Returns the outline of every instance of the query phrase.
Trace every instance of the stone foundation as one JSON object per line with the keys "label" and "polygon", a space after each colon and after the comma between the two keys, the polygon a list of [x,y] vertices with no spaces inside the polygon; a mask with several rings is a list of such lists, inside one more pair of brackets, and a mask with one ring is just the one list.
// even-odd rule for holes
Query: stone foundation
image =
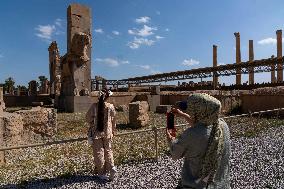
{"label": "stone foundation", "polygon": [[[13,113],[3,112],[0,116],[0,147],[11,146],[16,146],[24,144],[33,143],[38,142],[38,140],[42,140],[42,137],[52,137],[56,133],[57,129],[57,113],[55,109],[49,108],[34,107],[30,110],[25,110],[17,111]],[[5,152],[0,152],[0,164],[5,163]]]}

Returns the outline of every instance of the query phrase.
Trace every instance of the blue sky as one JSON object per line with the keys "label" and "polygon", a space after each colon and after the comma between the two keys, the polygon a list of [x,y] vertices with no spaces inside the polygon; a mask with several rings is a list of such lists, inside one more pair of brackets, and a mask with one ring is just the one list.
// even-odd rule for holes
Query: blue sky
{"label": "blue sky", "polygon": [[[234,32],[240,32],[241,38],[241,51],[242,61],[248,61],[248,39],[254,40],[254,49],[255,59],[267,58],[276,53],[276,30],[284,28],[284,1],[278,0],[240,0],[236,1],[228,0],[211,1],[175,0],[88,0],[75,1],[63,0],[0,0],[0,83],[10,76],[16,80],[16,84],[26,85],[31,80],[36,79],[42,74],[49,78],[48,63],[48,47],[51,41],[56,40],[58,44],[61,56],[66,53],[66,11],[69,4],[76,2],[89,6],[92,10],[93,45],[92,52],[92,77],[100,75],[108,79],[121,79],[131,77],[211,66],[212,62],[212,44],[218,45],[218,64],[226,64],[235,62],[235,41]],[[270,73],[256,75],[256,82],[270,81]],[[235,81],[235,76],[222,78],[221,82],[231,83]],[[243,76],[243,82],[247,81],[248,76]]]}

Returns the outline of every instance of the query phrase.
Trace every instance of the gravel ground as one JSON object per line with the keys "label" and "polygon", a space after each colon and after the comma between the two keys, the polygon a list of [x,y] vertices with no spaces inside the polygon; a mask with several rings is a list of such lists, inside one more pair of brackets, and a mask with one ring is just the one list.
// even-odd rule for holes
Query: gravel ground
{"label": "gravel ground", "polygon": [[[231,182],[232,188],[239,188],[243,189],[250,188],[271,188],[279,189],[284,188],[284,126],[268,129],[265,133],[253,138],[246,138],[242,137],[238,138],[232,138],[231,176]],[[45,179],[40,179],[26,182],[16,185],[17,184],[0,185],[0,187],[9,189],[16,188],[49,188],[106,188],[174,188],[177,184],[179,178],[182,161],[172,161],[169,157],[164,156],[156,163],[150,160],[138,163],[124,164],[118,167],[117,178],[112,182],[102,182],[89,171],[78,174]]]}

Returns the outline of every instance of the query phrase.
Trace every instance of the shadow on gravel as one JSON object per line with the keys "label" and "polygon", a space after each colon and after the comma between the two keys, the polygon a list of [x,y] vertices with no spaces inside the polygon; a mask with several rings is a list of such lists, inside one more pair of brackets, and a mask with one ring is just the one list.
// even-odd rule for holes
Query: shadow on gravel
{"label": "shadow on gravel", "polygon": [[37,189],[45,189],[56,188],[64,186],[68,188],[69,187],[65,185],[67,185],[76,183],[80,184],[81,183],[93,181],[95,183],[102,185],[103,185],[109,182],[108,181],[102,180],[97,177],[97,176],[84,175],[80,175],[76,174],[78,175],[61,175],[55,178],[45,179],[32,180],[28,181],[24,181],[18,184],[9,184],[1,186],[0,187],[0,188],[7,189],[32,189],[32,188]]}

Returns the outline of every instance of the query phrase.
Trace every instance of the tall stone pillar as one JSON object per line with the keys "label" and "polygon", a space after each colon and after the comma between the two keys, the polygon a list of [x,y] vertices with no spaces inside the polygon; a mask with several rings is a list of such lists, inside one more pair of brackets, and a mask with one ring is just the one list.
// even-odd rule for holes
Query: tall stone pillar
{"label": "tall stone pillar", "polygon": [[49,53],[49,63],[50,81],[50,86],[49,84],[50,90],[50,94],[55,94],[57,82],[56,76],[61,75],[60,60],[60,56],[56,41],[53,41],[50,45],[48,49]]}
{"label": "tall stone pillar", "polygon": [[34,80],[33,80],[29,82],[29,96],[36,96],[37,94],[37,82]]}
{"label": "tall stone pillar", "polygon": [[[215,45],[213,45],[213,67],[216,67],[217,65],[217,46]],[[217,77],[216,72],[214,72],[213,75],[213,88],[216,89],[218,85],[218,75]]]}
{"label": "tall stone pillar", "polygon": [[[239,32],[235,32],[237,33],[234,33],[236,40],[236,64],[240,64],[241,62],[241,58],[240,43],[240,36]],[[236,71],[236,85],[241,85],[241,70],[239,67]]]}
{"label": "tall stone pillar", "polygon": [[72,91],[79,91],[80,96],[84,96],[91,91],[91,56],[92,38],[91,34],[92,28],[91,9],[89,7],[79,4],[71,4],[67,10],[67,57],[65,65],[66,69],[69,69],[69,72],[64,74],[62,78],[62,87],[65,96],[70,96],[74,95]]}
{"label": "tall stone pillar", "polygon": [[3,109],[5,109],[5,106],[3,98],[3,87],[0,87],[0,117],[3,113]]}
{"label": "tall stone pillar", "polygon": [[[253,41],[253,40],[249,40],[249,63],[251,64],[253,62],[254,58]],[[254,67],[250,67],[252,68],[249,68],[249,85],[253,85],[254,83]]]}
{"label": "tall stone pillar", "polygon": [[[275,64],[272,64],[271,67],[271,83],[276,83],[275,70]],[[273,60],[275,58],[273,54],[271,57]]]}
{"label": "tall stone pillar", "polygon": [[283,82],[283,67],[282,62],[280,58],[282,58],[282,30],[278,30],[276,31],[277,39],[277,57],[279,60],[278,59],[277,70],[277,82],[279,83]]}

